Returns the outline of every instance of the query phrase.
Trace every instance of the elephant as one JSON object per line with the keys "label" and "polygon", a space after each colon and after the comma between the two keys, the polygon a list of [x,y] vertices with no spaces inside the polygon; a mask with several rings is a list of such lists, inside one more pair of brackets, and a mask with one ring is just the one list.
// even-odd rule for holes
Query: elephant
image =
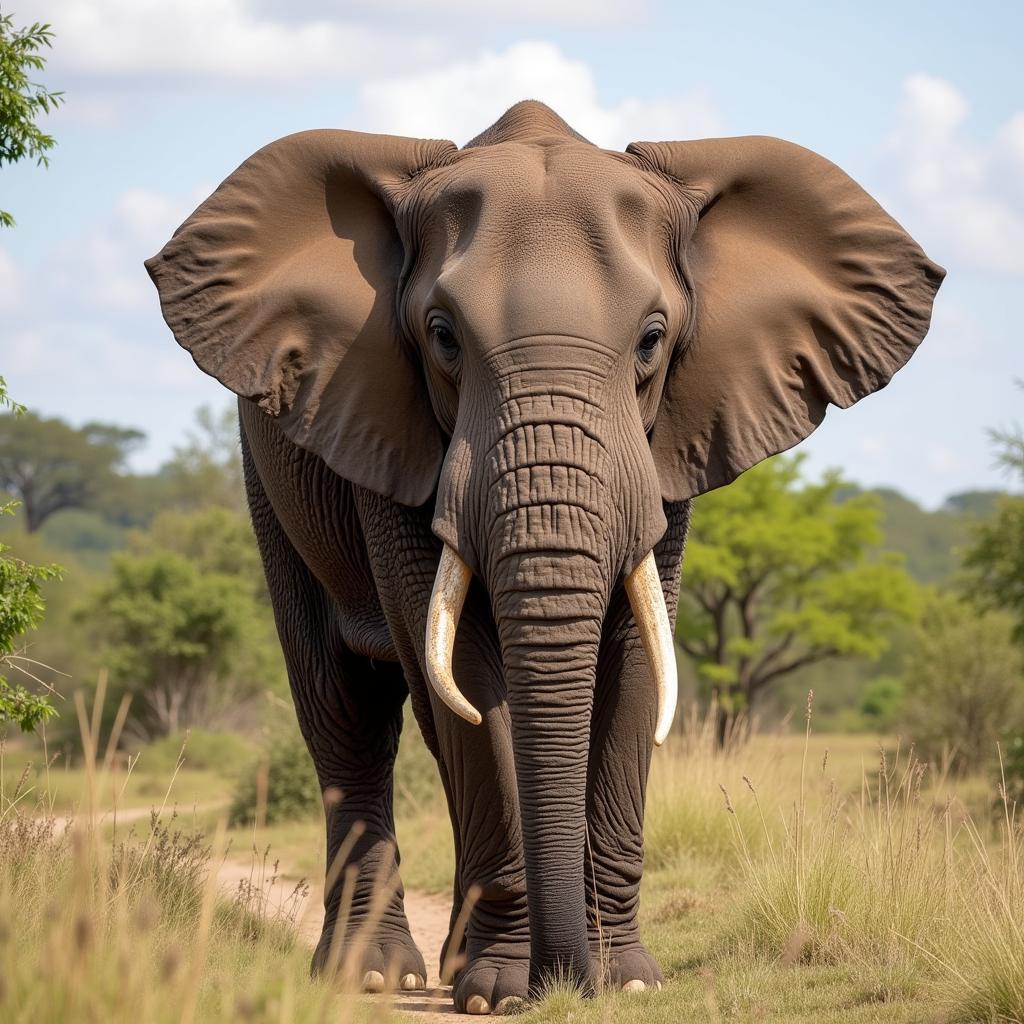
{"label": "elephant", "polygon": [[[404,911],[392,803],[394,765],[406,697],[439,771],[453,827],[456,861],[452,922],[467,911],[452,999],[462,1013],[499,1012],[558,976],[583,989],[660,987],[663,974],[641,941],[638,925],[645,793],[653,750],[668,734],[678,694],[672,631],[692,499],[809,436],[832,405],[844,408],[885,386],[924,338],[943,271],[875,201],[839,168],[810,150],[767,136],[631,144],[623,152],[598,148],[542,103],[524,100],[467,144],[337,130],[307,131],[274,141],[241,164],[146,263],[168,327],[196,364],[237,396],[246,487],[299,723],[325,796],[327,862],[326,917],[312,969],[322,971],[367,928],[357,973],[365,990],[421,988],[427,976]],[[343,877],[354,878],[341,912]]]}

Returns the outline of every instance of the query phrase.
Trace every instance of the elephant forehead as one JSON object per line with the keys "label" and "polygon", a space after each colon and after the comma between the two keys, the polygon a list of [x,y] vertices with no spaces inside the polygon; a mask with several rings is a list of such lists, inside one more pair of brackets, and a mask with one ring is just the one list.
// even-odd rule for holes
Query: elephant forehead
{"label": "elephant forehead", "polygon": [[672,280],[669,262],[671,223],[662,196],[639,169],[614,154],[581,143],[560,141],[556,143],[507,143],[464,152],[431,198],[433,215],[428,219],[438,236],[426,241],[435,250],[437,291],[471,317],[486,295],[486,309],[505,325],[515,321],[523,332],[559,327],[550,317],[557,311],[563,327],[589,331],[620,316],[629,321],[642,314],[631,308],[655,305]]}
{"label": "elephant forehead", "polygon": [[577,252],[595,250],[606,260],[609,250],[619,248],[644,249],[669,219],[662,193],[652,185],[649,176],[619,154],[569,140],[506,144],[462,151],[432,199],[453,249],[481,239],[506,256],[521,253],[524,244],[543,253],[561,245]]}

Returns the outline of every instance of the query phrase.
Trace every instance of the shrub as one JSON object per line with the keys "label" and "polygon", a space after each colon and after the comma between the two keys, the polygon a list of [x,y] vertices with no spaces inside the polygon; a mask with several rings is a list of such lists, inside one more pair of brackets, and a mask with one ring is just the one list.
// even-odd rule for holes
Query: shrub
{"label": "shrub", "polygon": [[1012,641],[1012,620],[1003,612],[982,612],[951,594],[936,593],[926,603],[915,642],[905,665],[906,709],[905,721],[908,733],[922,755],[962,773],[986,767],[994,758],[997,741],[1024,722],[1024,669],[1021,654]]}
{"label": "shrub", "polygon": [[143,765],[149,773],[171,775],[181,755],[185,766],[191,769],[213,771],[226,776],[239,775],[251,767],[257,756],[256,750],[250,742],[238,734],[194,728],[190,730],[172,733],[149,744],[140,751]]}
{"label": "shrub", "polygon": [[891,676],[878,676],[866,686],[861,699],[860,712],[869,727],[879,732],[887,732],[895,726],[902,711],[905,698],[905,693],[902,681]]}
{"label": "shrub", "polygon": [[322,798],[319,784],[311,759],[304,742],[297,731],[289,730],[273,737],[256,770],[241,777],[236,787],[228,819],[232,826],[254,822],[263,805],[264,820],[267,824],[312,816],[322,811]]}

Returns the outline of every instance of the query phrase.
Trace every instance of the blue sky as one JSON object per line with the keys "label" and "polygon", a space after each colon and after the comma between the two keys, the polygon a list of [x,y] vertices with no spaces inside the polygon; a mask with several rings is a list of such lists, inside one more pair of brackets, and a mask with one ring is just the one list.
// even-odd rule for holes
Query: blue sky
{"label": "blue sky", "polygon": [[0,366],[15,397],[41,413],[124,423],[145,429],[150,441],[135,459],[140,468],[154,467],[170,454],[202,403],[224,404],[227,393],[197,370],[166,330],[142,263],[223,177],[255,149],[282,134],[311,127],[337,127],[468,140],[518,98],[542,98],[598,144],[620,148],[631,140],[767,133],[799,142],[836,161],[872,192],[948,271],[928,340],[890,387],[846,412],[834,411],[804,447],[813,472],[833,465],[865,485],[892,485],[933,507],[951,492],[1008,485],[993,465],[986,429],[1020,420],[1023,394],[1012,381],[1024,375],[1017,307],[1024,283],[1024,5],[1017,3],[658,3],[653,0],[357,0],[345,4],[312,0],[1,0],[17,21],[50,20],[57,35],[45,82],[67,92],[67,105],[46,124],[59,140],[48,172],[26,165],[0,169],[0,206],[15,213],[19,226],[0,234]]}

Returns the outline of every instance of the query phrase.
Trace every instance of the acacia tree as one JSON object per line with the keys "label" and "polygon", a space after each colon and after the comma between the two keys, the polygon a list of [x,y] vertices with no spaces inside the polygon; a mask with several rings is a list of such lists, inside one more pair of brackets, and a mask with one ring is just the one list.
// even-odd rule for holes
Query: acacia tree
{"label": "acacia tree", "polygon": [[809,665],[846,657],[876,658],[888,647],[888,631],[894,623],[911,619],[916,605],[916,587],[896,556],[874,554],[882,539],[875,499],[866,495],[839,500],[846,484],[833,472],[816,484],[800,479],[801,456],[771,459],[748,471],[732,484],[697,499],[684,566],[676,637],[681,647],[694,661],[700,679],[719,696],[721,736],[730,717],[751,707],[759,694],[783,677]]}
{"label": "acacia tree", "polygon": [[[30,79],[31,74],[44,70],[45,58],[38,52],[51,46],[53,34],[49,24],[35,23],[25,28],[15,29],[12,15],[0,15],[0,165],[34,158],[39,165],[48,166],[48,152],[55,144],[55,140],[38,126],[37,119],[41,114],[48,114],[63,102],[63,93],[50,91]],[[14,217],[8,212],[0,209],[0,226],[13,227]]]}
{"label": "acacia tree", "polygon": [[24,508],[28,533],[35,532],[49,516],[62,509],[91,507],[98,504],[124,464],[127,454],[145,435],[135,430],[95,422],[75,429],[61,420],[27,413],[20,416],[0,415],[0,487],[17,497]]}

